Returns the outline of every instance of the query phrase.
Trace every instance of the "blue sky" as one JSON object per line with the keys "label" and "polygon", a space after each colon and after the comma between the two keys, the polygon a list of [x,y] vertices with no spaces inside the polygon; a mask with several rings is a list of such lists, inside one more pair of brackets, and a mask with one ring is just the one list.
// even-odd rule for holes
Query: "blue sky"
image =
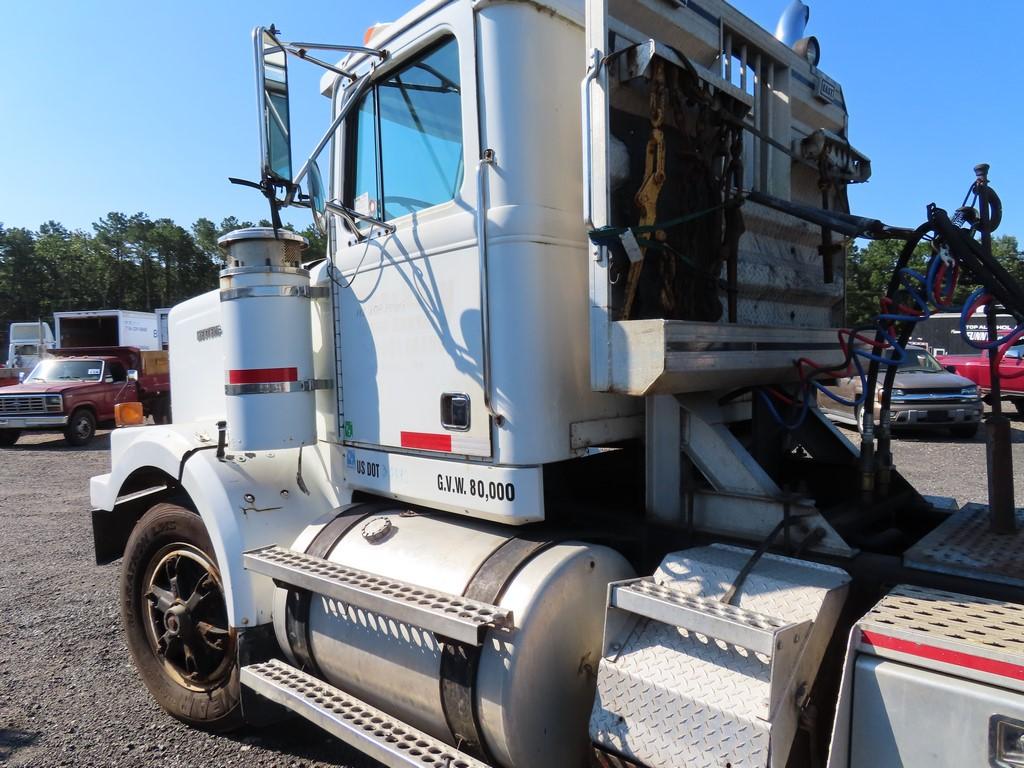
{"label": "blue sky", "polygon": [[[285,38],[360,43],[369,24],[398,17],[413,4],[410,0],[295,2],[178,0],[170,2],[40,0],[4,3],[6,65],[0,69],[0,146],[3,150],[0,223],[35,228],[50,218],[81,229],[112,210],[167,216],[187,226],[198,216],[256,218],[265,216],[265,203],[256,192],[227,184],[227,175],[254,178],[259,163],[249,31],[254,24],[276,22]],[[929,201],[954,209],[960,203],[977,161],[992,163],[992,180],[1007,208],[1001,233],[1024,235],[1024,156],[1018,136],[1024,116],[1021,82],[1007,65],[1024,22],[1024,2],[993,0],[971,5],[951,0],[811,0],[810,32],[822,42],[821,68],[842,84],[851,112],[851,142],[873,160],[873,181],[850,192],[854,211],[905,226],[920,224]],[[311,147],[327,119],[328,102],[315,94],[320,71],[301,62],[292,66],[293,90],[306,91],[293,119],[297,155]],[[770,30],[788,0],[737,0],[739,9]],[[292,220],[304,226],[308,219],[298,210]]]}

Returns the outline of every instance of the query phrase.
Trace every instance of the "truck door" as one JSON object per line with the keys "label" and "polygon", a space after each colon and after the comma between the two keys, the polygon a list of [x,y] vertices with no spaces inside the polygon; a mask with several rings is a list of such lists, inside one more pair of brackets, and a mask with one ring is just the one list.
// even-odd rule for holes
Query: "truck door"
{"label": "truck door", "polygon": [[476,162],[479,155],[475,114],[472,15],[468,4],[450,4],[432,13],[432,32],[424,37],[421,27],[386,42],[393,55],[344,126],[333,193],[357,212],[384,220],[396,227],[393,234],[374,232],[364,223],[362,242],[335,219],[338,244],[334,282],[338,342],[342,381],[339,390],[340,431],[346,443],[483,457],[491,455],[490,418],[485,407],[479,254],[475,232]]}

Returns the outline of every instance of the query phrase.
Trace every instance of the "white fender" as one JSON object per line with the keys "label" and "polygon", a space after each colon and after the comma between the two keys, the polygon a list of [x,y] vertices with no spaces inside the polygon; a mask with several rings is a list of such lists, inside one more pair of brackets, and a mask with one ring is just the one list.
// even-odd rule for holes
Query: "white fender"
{"label": "white fender", "polygon": [[185,464],[180,484],[193,501],[209,533],[222,576],[229,620],[234,627],[245,627],[272,622],[273,581],[266,577],[251,574],[242,567],[242,552],[266,545],[289,545],[306,526],[328,517],[331,510],[351,500],[341,497],[331,478],[342,476],[338,450],[325,443],[305,448],[302,455],[302,478],[309,494],[300,489],[297,479],[299,449],[243,454],[228,454],[232,459],[219,462],[216,455],[217,428],[214,422],[121,428],[111,433],[112,473],[91,478],[90,493],[93,507],[112,511],[126,479],[135,471],[151,466],[177,479],[182,455],[199,446],[215,446],[192,455]]}

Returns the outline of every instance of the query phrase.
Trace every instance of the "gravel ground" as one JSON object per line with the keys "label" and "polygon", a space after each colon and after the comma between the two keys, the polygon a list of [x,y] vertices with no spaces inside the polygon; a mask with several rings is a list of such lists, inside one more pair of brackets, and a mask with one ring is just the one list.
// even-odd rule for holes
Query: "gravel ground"
{"label": "gravel ground", "polygon": [[[250,731],[215,737],[186,727],[159,710],[139,681],[122,638],[117,603],[118,564],[94,566],[88,510],[88,477],[108,471],[108,441],[104,434],[86,449],[67,448],[58,434],[29,434],[12,449],[0,449],[0,540],[5,546],[0,562],[0,766],[283,766],[312,768],[367,765],[366,761],[323,732],[298,719],[262,732]],[[986,500],[984,434],[970,441],[921,434],[901,436],[895,443],[896,466],[924,493],[953,496],[961,503]],[[1024,504],[1024,422],[1016,419],[1013,430],[1016,498]]]}
{"label": "gravel ground", "polygon": [[[961,439],[926,432],[902,433],[893,443],[894,460],[897,468],[922,493],[955,498],[960,505],[972,502],[987,503],[986,444],[984,424],[977,436],[971,439]],[[1024,419],[1014,414],[1011,418],[1012,432],[1011,436],[1014,473],[1014,498],[1018,507],[1024,507]],[[848,433],[857,443],[856,433]]]}
{"label": "gravel ground", "polygon": [[150,698],[135,671],[122,636],[117,598],[120,561],[98,568],[93,561],[87,478],[109,470],[109,442],[104,433],[87,448],[68,448],[59,434],[26,434],[13,449],[0,448],[0,539],[4,550],[0,562],[0,766],[160,766],[165,768],[203,766],[276,766],[312,768],[372,765],[306,721],[294,720],[274,729],[213,736],[191,729],[163,713]]}

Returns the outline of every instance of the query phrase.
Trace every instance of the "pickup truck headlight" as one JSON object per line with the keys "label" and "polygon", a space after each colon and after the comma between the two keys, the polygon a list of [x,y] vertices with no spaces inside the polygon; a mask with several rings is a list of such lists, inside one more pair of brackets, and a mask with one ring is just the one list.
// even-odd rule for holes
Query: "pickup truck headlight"
{"label": "pickup truck headlight", "polygon": [[965,396],[974,397],[979,397],[979,390],[977,386],[968,386],[961,389],[961,395]]}
{"label": "pickup truck headlight", "polygon": [[891,397],[903,397],[905,394],[904,390],[899,388],[894,388],[891,393]]}
{"label": "pickup truck headlight", "polygon": [[62,400],[62,396],[58,394],[59,395],[45,395],[44,397],[45,407],[47,411],[54,412],[59,412],[63,410]]}

